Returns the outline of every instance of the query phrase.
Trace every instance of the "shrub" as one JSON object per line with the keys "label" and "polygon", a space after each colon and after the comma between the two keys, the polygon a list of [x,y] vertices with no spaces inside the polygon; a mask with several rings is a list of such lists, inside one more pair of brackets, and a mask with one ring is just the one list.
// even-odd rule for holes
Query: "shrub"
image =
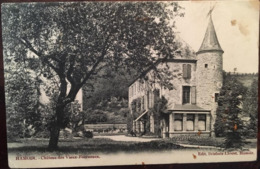
{"label": "shrub", "polygon": [[124,117],[128,117],[126,116],[130,113],[128,108],[121,108],[118,113],[122,116]]}
{"label": "shrub", "polygon": [[36,133],[34,137],[39,138],[50,138],[50,132],[47,130],[42,130],[44,131],[40,131]]}
{"label": "shrub", "polygon": [[90,131],[83,131],[83,136],[87,138],[93,138],[93,133]]}

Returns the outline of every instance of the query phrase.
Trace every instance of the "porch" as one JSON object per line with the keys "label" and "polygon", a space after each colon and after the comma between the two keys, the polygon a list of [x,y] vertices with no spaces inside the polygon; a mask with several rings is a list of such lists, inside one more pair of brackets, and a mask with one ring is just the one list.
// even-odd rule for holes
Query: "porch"
{"label": "porch", "polygon": [[163,137],[170,137],[170,138],[182,135],[186,135],[191,136],[189,135],[211,136],[211,117],[210,110],[205,110],[195,105],[176,105],[174,109],[169,111],[168,116],[169,116],[168,120],[163,118],[165,125],[163,129]]}

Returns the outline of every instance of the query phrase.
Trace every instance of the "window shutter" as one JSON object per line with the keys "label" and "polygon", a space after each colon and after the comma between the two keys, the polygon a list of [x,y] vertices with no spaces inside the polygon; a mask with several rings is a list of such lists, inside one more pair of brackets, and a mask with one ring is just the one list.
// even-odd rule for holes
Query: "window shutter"
{"label": "window shutter", "polygon": [[197,87],[193,86],[191,88],[191,102],[192,104],[196,104],[196,88]]}
{"label": "window shutter", "polygon": [[191,77],[191,65],[189,63],[187,66],[187,78],[190,79]]}
{"label": "window shutter", "polygon": [[183,78],[187,78],[187,65],[185,64],[183,64]]}

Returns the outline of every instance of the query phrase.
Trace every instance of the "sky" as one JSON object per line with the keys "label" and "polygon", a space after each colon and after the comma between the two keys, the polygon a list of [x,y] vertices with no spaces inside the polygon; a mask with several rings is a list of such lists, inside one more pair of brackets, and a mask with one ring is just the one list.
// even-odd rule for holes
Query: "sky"
{"label": "sky", "polygon": [[253,73],[258,72],[258,62],[259,58],[258,55],[259,33],[259,2],[254,0],[255,1],[236,1],[191,1],[179,2],[180,5],[185,8],[185,17],[176,19],[176,26],[181,38],[185,41],[197,52],[203,40],[208,23],[208,19],[207,15],[212,5],[215,6],[212,14],[212,18],[219,42],[224,51],[223,58],[223,69],[228,72],[233,72],[236,67],[238,72],[245,73]]}

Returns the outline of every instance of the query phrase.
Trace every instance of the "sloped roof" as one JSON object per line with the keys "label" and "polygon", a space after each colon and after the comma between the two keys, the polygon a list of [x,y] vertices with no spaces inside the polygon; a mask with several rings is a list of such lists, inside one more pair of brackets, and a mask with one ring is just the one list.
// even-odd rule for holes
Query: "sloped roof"
{"label": "sloped roof", "polygon": [[175,36],[174,42],[177,48],[176,53],[175,51],[174,58],[177,59],[175,58],[180,59],[178,58],[185,59],[195,59],[196,57],[195,51],[193,50],[191,46],[180,37],[178,33],[176,33]]}
{"label": "sloped roof", "polygon": [[168,110],[179,111],[198,111],[203,112],[201,111],[206,112],[210,111],[208,110],[206,110],[196,105],[190,104],[175,104],[173,108]]}
{"label": "sloped roof", "polygon": [[208,27],[207,27],[205,35],[202,43],[200,48],[197,53],[197,54],[202,52],[209,51],[217,51],[224,52],[221,47],[218,40],[214,26],[211,15],[210,14],[209,20]]}

